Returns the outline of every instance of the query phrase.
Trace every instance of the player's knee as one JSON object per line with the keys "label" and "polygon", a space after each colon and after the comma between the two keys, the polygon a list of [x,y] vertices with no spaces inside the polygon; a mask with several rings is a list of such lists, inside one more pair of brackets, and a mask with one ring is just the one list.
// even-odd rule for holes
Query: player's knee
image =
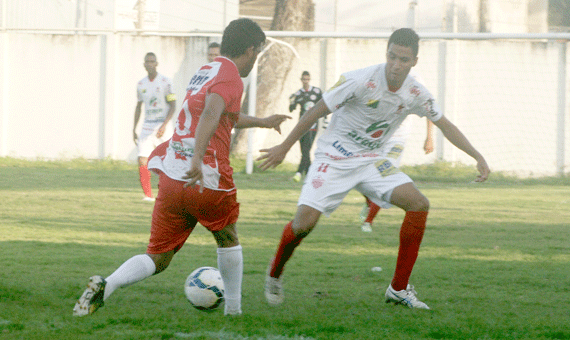
{"label": "player's knee", "polygon": [[155,274],[161,273],[163,271],[168,267],[174,254],[173,250],[170,252],[159,254],[148,254],[151,258],[153,261],[155,265]]}
{"label": "player's knee", "polygon": [[421,195],[412,202],[411,203],[409,209],[406,210],[410,211],[428,211],[430,206],[429,200],[425,196]]}

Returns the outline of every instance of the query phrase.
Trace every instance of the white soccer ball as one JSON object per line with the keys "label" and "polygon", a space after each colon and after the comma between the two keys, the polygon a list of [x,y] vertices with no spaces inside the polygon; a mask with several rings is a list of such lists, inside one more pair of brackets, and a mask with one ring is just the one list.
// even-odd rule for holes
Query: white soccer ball
{"label": "white soccer ball", "polygon": [[187,278],[184,287],[184,292],[191,305],[200,310],[212,310],[218,307],[224,300],[224,284],[219,270],[213,267],[200,267],[192,272]]}

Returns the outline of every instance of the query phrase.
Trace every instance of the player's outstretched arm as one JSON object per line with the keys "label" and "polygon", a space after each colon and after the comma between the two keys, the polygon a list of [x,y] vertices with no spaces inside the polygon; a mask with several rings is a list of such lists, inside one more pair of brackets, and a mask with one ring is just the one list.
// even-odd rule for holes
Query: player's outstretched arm
{"label": "player's outstretched arm", "polygon": [[258,166],[262,171],[270,168],[274,168],[278,165],[281,164],[287,153],[297,140],[303,136],[320,117],[323,117],[330,113],[330,111],[322,99],[320,101],[302,116],[297,124],[293,129],[285,140],[280,144],[272,148],[259,150],[263,153],[257,160],[265,160]]}
{"label": "player's outstretched arm", "polygon": [[202,162],[208,145],[219,124],[220,118],[225,109],[225,102],[223,98],[215,92],[206,97],[205,107],[201,115],[196,129],[194,154],[191,161],[191,167],[182,178],[188,180],[184,187],[194,186],[200,180],[200,187],[199,191],[203,192],[203,185]]}
{"label": "player's outstretched arm", "polygon": [[478,182],[482,182],[486,180],[490,174],[490,170],[484,158],[471,144],[459,129],[444,116],[440,119],[434,123],[442,132],[447,139],[453,144],[460,149],[472,157],[477,161],[477,168],[480,174],[475,181]]}
{"label": "player's outstretched arm", "polygon": [[267,117],[263,118],[253,117],[240,113],[240,116],[237,123],[236,122],[235,128],[243,129],[244,128],[260,127],[265,128],[274,129],[281,134],[280,126],[285,120],[293,118],[287,115],[274,115]]}

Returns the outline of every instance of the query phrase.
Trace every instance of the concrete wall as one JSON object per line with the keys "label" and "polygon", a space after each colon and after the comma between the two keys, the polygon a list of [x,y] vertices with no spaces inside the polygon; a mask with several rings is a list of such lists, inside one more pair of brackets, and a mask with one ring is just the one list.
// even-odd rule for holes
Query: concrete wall
{"label": "concrete wall", "polygon": [[[210,41],[220,41],[218,36],[183,37],[118,34],[94,35],[58,35],[3,32],[0,37],[0,156],[27,158],[69,158],[74,157],[97,158],[107,157],[135,161],[135,146],[132,139],[133,118],[136,101],[136,82],[147,74],[142,66],[145,53],[155,51],[159,62],[158,71],[173,78],[180,108],[188,80],[195,71],[206,59],[206,47]],[[451,40],[446,42],[444,74],[440,72],[441,41],[423,39],[416,70],[445,109],[445,113],[487,158],[493,171],[513,171],[525,175],[552,175],[557,171],[558,110],[558,86],[561,43],[533,40]],[[314,85],[327,88],[335,83],[340,73],[385,61],[386,39],[328,39],[325,47],[320,39],[291,40],[299,53],[287,78],[283,95],[275,105],[274,113],[287,113],[288,96],[301,87],[300,74],[304,69],[311,72]],[[433,162],[438,156],[446,160],[472,164],[472,160],[446,142],[438,154],[424,155],[421,149],[425,134],[425,119],[413,118],[414,128],[404,155],[403,164],[419,164]],[[254,151],[280,143],[297,121],[299,112],[293,112],[293,119],[284,126],[283,135],[259,128],[255,136]],[[566,99],[564,131],[564,165],[567,173],[570,165],[570,118]],[[299,150],[295,145],[286,160],[295,163],[299,162]],[[438,90],[443,80],[446,91]],[[565,91],[565,98],[570,98],[568,86]]]}

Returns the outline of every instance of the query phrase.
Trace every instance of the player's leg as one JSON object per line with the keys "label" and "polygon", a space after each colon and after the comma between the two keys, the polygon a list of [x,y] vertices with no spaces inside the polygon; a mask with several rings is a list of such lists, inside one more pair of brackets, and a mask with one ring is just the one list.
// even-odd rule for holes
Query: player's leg
{"label": "player's leg", "polygon": [[225,315],[238,315],[242,314],[241,305],[241,297],[243,273],[243,260],[242,247],[239,242],[235,222],[218,231],[214,231],[213,234],[218,245],[217,254],[218,255],[217,262],[224,284]]}
{"label": "player's leg", "polygon": [[265,295],[268,302],[273,305],[282,304],[284,297],[281,276],[283,272],[285,265],[292,255],[295,249],[301,242],[314,228],[322,212],[306,205],[299,205],[294,219],[285,226],[276,252],[270,264],[266,278]]}
{"label": "player's leg", "polygon": [[405,216],[400,231],[400,242],[395,272],[390,285],[387,290],[386,294],[387,302],[392,302],[405,304],[412,308],[417,308],[430,309],[426,304],[418,300],[415,296],[415,291],[408,285],[409,279],[418,256],[419,249],[424,235],[429,207],[429,201],[416,187],[413,183],[407,183],[397,187],[392,191],[391,198],[391,203],[405,210]]}
{"label": "player's leg", "polygon": [[386,293],[387,302],[394,302],[400,304],[405,304],[412,308],[430,308],[415,297],[415,292],[412,287],[408,287],[408,281],[415,263],[425,228],[426,220],[429,207],[429,201],[416,187],[410,178],[395,167],[387,158],[378,162],[376,166],[372,166],[364,172],[365,178],[356,188],[376,204],[384,208],[388,208],[394,205],[399,207],[406,211],[405,217],[400,230],[400,245],[394,278]]}
{"label": "player's leg", "polygon": [[165,175],[161,175],[161,186],[153,212],[150,239],[146,254],[135,255],[126,261],[109,276],[105,278],[98,275],[92,276],[89,280],[88,287],[75,305],[73,315],[82,316],[94,313],[116,289],[128,286],[141,281],[153,275],[161,272],[167,268],[173,256],[182,246],[196,225],[197,220],[191,216],[182,216],[176,212],[175,203],[180,200],[180,195],[184,182],[175,181],[170,179]]}
{"label": "player's leg", "polygon": [[316,160],[310,167],[299,198],[297,211],[294,219],[285,226],[276,253],[270,264],[266,278],[265,294],[267,301],[271,304],[279,304],[283,302],[282,276],[285,265],[292,255],[294,250],[309,233],[313,230],[322,214],[329,215],[339,206],[346,195],[358,182],[359,170],[343,170],[331,168],[328,163]]}
{"label": "player's leg", "polygon": [[[372,224],[374,219],[380,210],[382,208],[376,204],[366,197],[366,202],[365,209],[361,212],[361,217],[363,221],[363,223],[361,226],[361,230],[364,232],[372,232]],[[362,216],[365,212],[365,214],[363,218]]]}
{"label": "player's leg", "polygon": [[137,143],[138,154],[139,172],[139,178],[141,186],[145,196],[144,200],[153,201],[154,199],[152,194],[151,175],[147,165],[148,163],[148,157],[153,150],[155,145],[153,134],[154,130],[143,127]]}
{"label": "player's leg", "polygon": [[299,140],[301,152],[301,160],[297,172],[301,174],[306,174],[308,170],[311,163],[310,156],[310,151],[312,142],[311,135],[311,131],[306,132]]}

